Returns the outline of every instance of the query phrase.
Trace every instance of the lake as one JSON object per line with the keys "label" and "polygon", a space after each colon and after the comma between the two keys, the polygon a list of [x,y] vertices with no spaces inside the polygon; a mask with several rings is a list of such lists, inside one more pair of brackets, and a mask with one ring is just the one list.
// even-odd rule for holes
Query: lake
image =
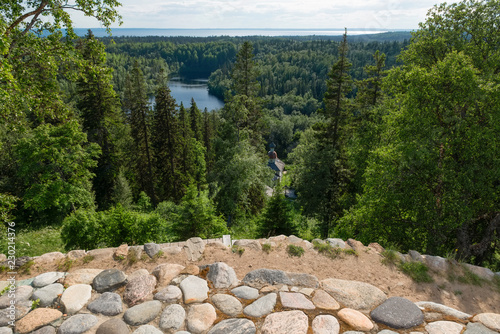
{"label": "lake", "polygon": [[184,107],[189,108],[191,104],[191,99],[194,99],[199,109],[202,111],[206,108],[210,111],[210,110],[222,108],[224,106],[224,102],[212,95],[208,93],[207,79],[199,79],[189,80],[177,77],[175,77],[170,79],[168,83],[172,96],[176,101],[177,105],[183,103]]}

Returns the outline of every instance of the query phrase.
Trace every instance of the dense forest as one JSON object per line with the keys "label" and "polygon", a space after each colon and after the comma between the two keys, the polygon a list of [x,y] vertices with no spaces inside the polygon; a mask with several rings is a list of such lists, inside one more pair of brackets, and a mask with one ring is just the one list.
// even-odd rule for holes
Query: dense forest
{"label": "dense forest", "polygon": [[[194,236],[209,238],[229,233],[236,237],[252,238],[291,233],[307,239],[333,237],[354,238],[365,243],[375,242],[403,251],[414,249],[427,254],[447,256],[500,270],[500,93],[500,37],[498,33],[500,2],[489,0],[434,6],[409,41],[400,34],[374,37],[370,40],[349,37],[348,31],[340,38],[309,37],[187,38],[137,37],[95,38],[90,30],[83,39],[74,34],[68,8],[44,1],[0,3],[0,233],[7,235],[7,227],[15,225],[18,233],[50,227],[56,231],[66,250],[181,240]],[[209,78],[209,90],[226,101],[221,110],[200,110],[193,99],[189,105],[178,105],[171,95],[167,81],[172,74],[190,78]],[[120,19],[115,0],[93,1],[83,0],[77,4],[88,15],[97,17],[105,27]],[[286,162],[286,174],[280,182],[272,181],[274,173],[267,165],[267,150],[272,141],[280,159]],[[293,187],[298,196],[294,201],[285,197],[284,188]],[[8,240],[1,238],[0,251],[5,252]],[[52,16],[51,22],[38,20],[41,14]]]}

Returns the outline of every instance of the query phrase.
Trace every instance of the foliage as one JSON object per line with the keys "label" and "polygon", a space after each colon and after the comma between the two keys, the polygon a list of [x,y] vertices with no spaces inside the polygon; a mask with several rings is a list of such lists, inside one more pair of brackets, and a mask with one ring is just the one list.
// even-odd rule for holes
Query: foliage
{"label": "foliage", "polygon": [[273,195],[267,202],[260,217],[260,222],[259,235],[262,237],[267,238],[271,236],[282,235],[294,235],[298,234],[298,230],[296,214],[292,204],[285,196],[281,187],[276,186],[273,190]]}
{"label": "foliage", "polygon": [[300,257],[304,254],[305,250],[300,246],[292,245],[294,244],[289,244],[287,247],[287,252],[289,255],[290,256]]}
{"label": "foliage", "polygon": [[245,251],[245,248],[242,247],[237,245],[233,245],[231,249],[232,251],[232,253],[239,254],[237,255],[242,256]]}
{"label": "foliage", "polygon": [[262,249],[265,253],[269,254],[270,253],[272,249],[272,245],[268,243],[264,243],[263,245],[262,243]]}
{"label": "foliage", "polygon": [[[46,226],[45,227],[37,228],[30,227],[26,228],[16,228],[16,257],[27,256],[33,257],[42,255],[46,253],[59,251],[60,252],[64,252],[64,244],[61,237],[61,227]],[[0,253],[8,255],[7,238],[2,238],[2,242],[0,244]]]}
{"label": "foliage", "polygon": [[46,214],[52,219],[61,221],[70,211],[82,207],[92,207],[94,203],[90,181],[93,175],[89,169],[96,166],[95,159],[99,153],[99,147],[95,144],[87,144],[86,135],[82,133],[76,121],[69,121],[59,125],[43,124],[34,129],[31,134],[20,139],[15,149],[15,153],[18,163],[18,176],[23,182],[25,190],[22,196],[24,209],[29,210],[40,219]]}
{"label": "foliage", "polygon": [[192,237],[199,237],[203,239],[215,238],[222,237],[222,235],[227,234],[227,230],[225,222],[216,214],[215,207],[212,202],[208,197],[207,191],[199,192],[194,186],[190,186],[187,191],[180,204],[174,220],[172,228],[177,240],[186,240]]}
{"label": "foliage", "polygon": [[351,249],[343,249],[339,247],[334,247],[328,243],[323,243],[315,241],[313,243],[314,249],[318,251],[318,253],[322,254],[332,259],[335,259],[339,257],[342,257],[342,255],[351,255],[358,256],[357,252],[355,250]]}
{"label": "foliage", "polygon": [[386,265],[396,265],[398,264],[400,260],[398,256],[396,251],[392,249],[385,249],[381,254],[383,258],[381,260],[382,263]]}
{"label": "foliage", "polygon": [[399,265],[399,269],[403,271],[407,275],[411,277],[415,282],[430,283],[433,281],[432,277],[428,273],[428,267],[424,263],[420,262],[404,262]]}

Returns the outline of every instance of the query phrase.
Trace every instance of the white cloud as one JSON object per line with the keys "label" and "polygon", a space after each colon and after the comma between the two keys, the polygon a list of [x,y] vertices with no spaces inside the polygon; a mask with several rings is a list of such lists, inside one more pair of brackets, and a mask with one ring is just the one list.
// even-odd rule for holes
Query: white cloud
{"label": "white cloud", "polygon": [[[300,28],[304,29],[337,28],[347,27],[351,28],[416,29],[419,22],[424,21],[427,11],[434,5],[434,1],[428,0],[412,0],[408,1],[398,0],[352,0],[348,1],[328,0],[154,0],[122,0],[123,5],[119,10],[123,18],[124,23],[123,27],[138,28]],[[79,19],[75,21],[79,27],[89,27],[89,20]]]}

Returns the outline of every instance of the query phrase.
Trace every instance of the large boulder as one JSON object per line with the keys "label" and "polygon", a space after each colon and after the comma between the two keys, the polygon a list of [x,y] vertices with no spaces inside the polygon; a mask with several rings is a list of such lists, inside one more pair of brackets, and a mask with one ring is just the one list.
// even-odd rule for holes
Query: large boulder
{"label": "large boulder", "polygon": [[384,292],[372,285],[363,282],[342,280],[331,278],[322,281],[321,284],[322,288],[338,301],[344,305],[344,306],[358,310],[370,310],[384,302],[387,298]]}
{"label": "large boulder", "polygon": [[189,261],[197,261],[201,258],[203,254],[205,249],[205,245],[204,241],[200,238],[198,237],[194,237],[196,238],[191,238],[186,241],[186,245],[183,247]]}

